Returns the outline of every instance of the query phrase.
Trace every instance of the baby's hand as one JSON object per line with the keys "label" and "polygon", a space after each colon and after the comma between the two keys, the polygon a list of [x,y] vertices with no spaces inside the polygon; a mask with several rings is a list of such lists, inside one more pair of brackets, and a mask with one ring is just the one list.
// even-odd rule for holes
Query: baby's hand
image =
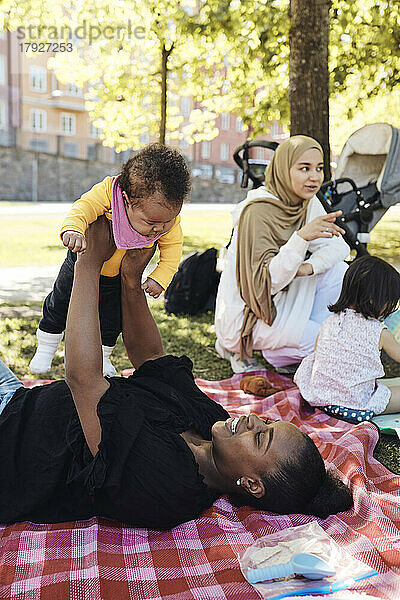
{"label": "baby's hand", "polygon": [[163,287],[154,280],[153,279],[148,277],[144,283],[142,283],[141,288],[147,293],[151,296],[155,298],[158,298],[164,289]]}
{"label": "baby's hand", "polygon": [[74,252],[83,252],[86,248],[86,240],[84,235],[78,232],[70,230],[66,230],[62,235],[62,241],[64,245],[70,250]]}

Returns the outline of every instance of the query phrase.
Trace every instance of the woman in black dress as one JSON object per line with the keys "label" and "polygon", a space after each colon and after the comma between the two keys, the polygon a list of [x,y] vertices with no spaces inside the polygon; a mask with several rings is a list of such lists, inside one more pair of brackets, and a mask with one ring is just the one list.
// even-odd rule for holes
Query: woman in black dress
{"label": "woman in black dress", "polygon": [[324,516],[351,508],[352,500],[349,490],[326,470],[322,459],[312,440],[289,422],[268,423],[253,414],[234,419],[219,405],[208,398],[194,383],[191,360],[184,356],[179,358],[164,355],[160,336],[140,286],[142,272],[149,259],[149,249],[128,252],[122,266],[122,285],[123,339],[129,357],[136,370],[130,378],[103,378],[98,306],[99,276],[102,264],[114,251],[112,236],[106,219],[100,219],[88,229],[88,248],[77,260],[67,322],[65,349],[66,379],[27,390],[0,360],[0,522],[9,523],[28,520],[36,522],[60,522],[99,516],[123,521],[133,526],[166,529],[196,517],[222,494],[229,494],[235,502],[281,513],[300,512]]}

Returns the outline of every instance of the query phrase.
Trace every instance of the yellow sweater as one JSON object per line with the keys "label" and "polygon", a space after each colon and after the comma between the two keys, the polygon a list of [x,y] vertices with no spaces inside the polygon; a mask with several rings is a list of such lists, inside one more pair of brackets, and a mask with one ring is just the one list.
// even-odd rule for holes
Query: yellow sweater
{"label": "yellow sweater", "polygon": [[[65,220],[61,229],[60,236],[69,229],[84,234],[89,225],[101,215],[105,215],[110,220],[112,219],[111,202],[111,194],[112,184],[115,177],[106,177],[103,181],[95,185],[78,200],[74,203]],[[181,219],[179,214],[175,219],[172,228],[158,239],[158,243],[160,251],[160,259],[157,266],[149,276],[166,289],[171,281],[174,274],[177,270],[181,258],[183,234],[180,224]],[[118,275],[122,259],[126,251],[117,248],[112,257],[104,263],[101,274],[110,277]],[[152,247],[153,243],[145,247]]]}

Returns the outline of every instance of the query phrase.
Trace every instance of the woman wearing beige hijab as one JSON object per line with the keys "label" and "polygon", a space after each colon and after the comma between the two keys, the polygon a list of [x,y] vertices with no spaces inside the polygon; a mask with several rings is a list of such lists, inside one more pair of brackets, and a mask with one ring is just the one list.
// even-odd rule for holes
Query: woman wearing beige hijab
{"label": "woman wearing beige hijab", "polygon": [[234,233],[228,250],[226,267],[222,275],[217,297],[216,316],[217,351],[225,358],[229,358],[234,372],[252,371],[262,368],[253,357],[253,350],[261,350],[267,361],[277,368],[298,363],[313,350],[320,324],[329,316],[328,305],[336,301],[347,265],[343,262],[350,250],[342,238],[343,230],[334,223],[340,212],[327,215],[316,195],[323,181],[323,155],[321,145],[315,140],[306,136],[294,136],[279,145],[267,170],[264,186],[249,192],[246,199],[235,207],[233,214]]}

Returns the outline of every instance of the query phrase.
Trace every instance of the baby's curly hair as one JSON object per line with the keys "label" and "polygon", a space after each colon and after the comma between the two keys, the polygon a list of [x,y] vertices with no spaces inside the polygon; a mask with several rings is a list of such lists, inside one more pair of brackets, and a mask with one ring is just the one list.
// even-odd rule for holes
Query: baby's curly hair
{"label": "baby's curly hair", "polygon": [[121,190],[126,192],[129,199],[145,199],[157,193],[162,196],[161,203],[175,209],[180,207],[191,191],[191,176],[185,159],[177,149],[157,143],[153,143],[142,149],[139,153],[132,157],[123,165],[118,180]]}

